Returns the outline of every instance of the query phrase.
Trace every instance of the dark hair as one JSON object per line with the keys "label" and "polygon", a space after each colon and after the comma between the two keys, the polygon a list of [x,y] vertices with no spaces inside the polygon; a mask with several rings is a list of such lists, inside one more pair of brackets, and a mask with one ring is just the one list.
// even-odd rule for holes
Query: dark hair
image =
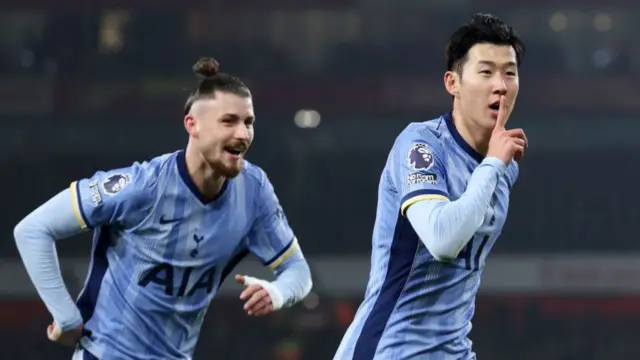
{"label": "dark hair", "polygon": [[215,98],[215,91],[231,93],[243,97],[251,97],[251,93],[247,86],[238,78],[228,74],[219,72],[220,65],[214,58],[202,58],[194,64],[192,68],[196,75],[202,78],[196,90],[191,93],[185,104],[184,109],[185,114],[188,114],[193,103],[198,100],[204,98]]}
{"label": "dark hair", "polygon": [[497,45],[501,45],[512,46],[516,54],[517,66],[520,66],[525,50],[523,41],[515,31],[496,16],[489,14],[475,13],[470,20],[470,21],[456,29],[447,42],[445,53],[448,72],[454,70],[459,73],[462,73],[462,68],[467,58],[468,51],[475,45],[485,43]]}

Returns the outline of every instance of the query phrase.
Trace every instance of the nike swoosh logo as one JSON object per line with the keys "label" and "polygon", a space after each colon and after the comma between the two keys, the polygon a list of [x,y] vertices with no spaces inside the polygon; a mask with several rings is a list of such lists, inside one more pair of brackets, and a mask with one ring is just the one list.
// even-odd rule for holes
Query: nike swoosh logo
{"label": "nike swoosh logo", "polygon": [[164,215],[159,219],[159,223],[162,224],[168,224],[176,222],[181,220],[181,218],[171,219],[166,219]]}

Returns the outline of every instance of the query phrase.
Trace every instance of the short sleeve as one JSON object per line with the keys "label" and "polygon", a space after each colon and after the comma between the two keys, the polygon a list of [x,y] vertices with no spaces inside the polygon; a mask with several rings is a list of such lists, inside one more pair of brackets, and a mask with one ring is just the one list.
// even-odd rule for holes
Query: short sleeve
{"label": "short sleeve", "polygon": [[400,209],[402,216],[406,214],[407,208],[418,201],[427,200],[436,200],[449,201],[444,152],[438,139],[430,133],[422,134],[415,132],[402,133],[393,146],[390,158],[389,169],[392,180],[401,198]]}
{"label": "short sleeve", "polygon": [[149,174],[144,165],[136,163],[130,167],[107,171],[99,171],[89,178],[82,179],[72,182],[70,186],[74,214],[82,229],[90,229],[113,224],[129,225],[142,219],[149,211],[143,199],[149,191]]}
{"label": "short sleeve", "polygon": [[250,251],[260,259],[264,265],[274,269],[298,250],[298,244],[293,232],[288,223],[287,219],[276,195],[273,187],[264,172],[260,169],[261,177],[261,182],[255,202],[257,216],[254,221],[253,225],[248,237],[249,247]]}

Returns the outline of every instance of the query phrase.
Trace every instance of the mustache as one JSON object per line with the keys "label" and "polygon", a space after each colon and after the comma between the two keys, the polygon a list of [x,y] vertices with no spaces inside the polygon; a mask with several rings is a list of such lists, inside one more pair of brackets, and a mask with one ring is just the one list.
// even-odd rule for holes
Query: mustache
{"label": "mustache", "polygon": [[243,141],[239,141],[237,142],[236,142],[225,145],[225,148],[230,148],[242,151],[244,151],[248,149],[250,144],[251,143]]}

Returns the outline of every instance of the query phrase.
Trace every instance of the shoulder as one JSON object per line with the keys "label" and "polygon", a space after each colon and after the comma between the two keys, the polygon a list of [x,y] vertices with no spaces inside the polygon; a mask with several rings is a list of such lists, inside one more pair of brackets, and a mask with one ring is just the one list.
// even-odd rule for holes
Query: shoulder
{"label": "shoulder", "polygon": [[442,149],[443,145],[442,138],[443,130],[445,126],[443,118],[437,118],[432,120],[421,122],[415,122],[411,123],[400,133],[396,139],[395,144],[398,145],[416,143],[423,143],[429,145],[429,147],[434,148]]}
{"label": "shoulder", "polygon": [[131,168],[132,172],[136,174],[137,179],[149,185],[156,183],[161,174],[168,170],[171,164],[175,164],[175,159],[178,153],[171,153],[167,154],[164,154],[142,162],[134,162]]}
{"label": "shoulder", "polygon": [[160,177],[175,156],[175,154],[165,154],[148,160],[134,163],[127,167],[106,171],[99,171],[93,176],[94,181],[99,182],[101,190],[108,196],[113,196],[120,193],[134,199],[142,201],[146,198],[151,198]]}
{"label": "shoulder", "polygon": [[442,136],[443,132],[443,127],[447,127],[441,117],[428,121],[410,123],[398,136],[395,141],[392,150],[392,155],[395,161],[406,157],[407,161],[414,162],[424,158],[430,158],[430,164],[435,159],[439,162],[444,157],[445,149]]}
{"label": "shoulder", "polygon": [[128,166],[109,170],[97,171],[93,176],[75,181],[71,185],[71,190],[73,197],[78,199],[81,212],[87,216],[89,221],[95,226],[120,222],[129,225],[136,224],[149,213],[154,204],[158,180],[164,170],[170,162],[172,155],[162,155],[146,161],[136,162]]}
{"label": "shoulder", "polygon": [[256,210],[256,214],[263,214],[266,209],[271,209],[274,205],[279,203],[274,189],[265,171],[260,167],[246,160],[242,172],[238,177],[242,179],[233,179],[241,181],[245,192],[251,196],[251,205]]}
{"label": "shoulder", "polygon": [[234,179],[236,186],[242,188],[246,193],[254,195],[256,199],[261,197],[266,194],[274,193],[274,190],[266,172],[260,167],[250,162],[245,160],[244,166],[240,175]]}
{"label": "shoulder", "polygon": [[170,165],[175,163],[175,159],[178,153],[170,153],[158,156],[151,159],[139,162],[135,162],[128,168],[124,169],[135,182],[135,183],[139,189],[150,189],[155,188],[160,178],[170,169]]}

